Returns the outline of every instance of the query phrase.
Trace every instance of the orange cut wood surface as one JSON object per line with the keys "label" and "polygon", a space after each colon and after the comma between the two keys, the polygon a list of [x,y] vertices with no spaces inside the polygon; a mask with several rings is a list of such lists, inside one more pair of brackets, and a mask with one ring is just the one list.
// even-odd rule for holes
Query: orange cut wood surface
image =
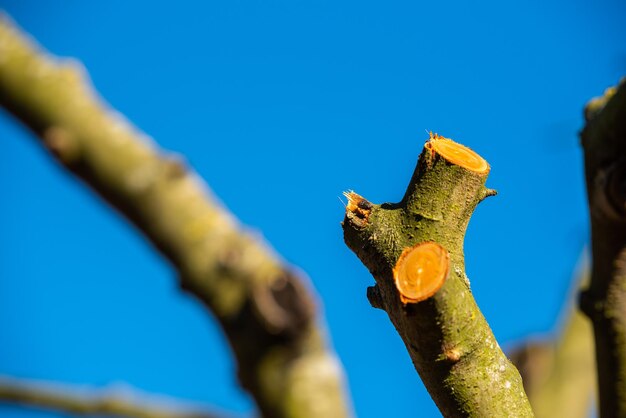
{"label": "orange cut wood surface", "polygon": [[490,169],[489,165],[485,159],[471,149],[452,140],[436,134],[431,133],[430,140],[426,143],[426,147],[440,155],[449,162],[480,174],[487,174]]}
{"label": "orange cut wood surface", "polygon": [[416,303],[432,296],[439,290],[447,278],[449,267],[449,256],[447,250],[440,245],[434,242],[424,242],[411,247],[405,248],[394,267],[393,272],[395,283],[403,303]]}

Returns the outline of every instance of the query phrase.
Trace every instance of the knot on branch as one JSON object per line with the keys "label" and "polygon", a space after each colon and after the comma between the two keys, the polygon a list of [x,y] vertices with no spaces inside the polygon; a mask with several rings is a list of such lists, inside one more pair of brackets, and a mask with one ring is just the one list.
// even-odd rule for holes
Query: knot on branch
{"label": "knot on branch", "polygon": [[610,172],[607,184],[606,191],[609,201],[614,209],[620,216],[622,220],[626,220],[626,161],[622,160]]}
{"label": "knot on branch", "polygon": [[623,223],[626,222],[626,160],[622,158],[605,168],[598,170],[594,179],[592,205],[591,210],[593,215],[597,217],[605,217],[609,220],[615,221]]}
{"label": "knot on branch", "polygon": [[377,285],[373,286],[367,287],[367,298],[370,304],[373,308],[384,310],[384,308],[382,298],[379,287]]}
{"label": "knot on branch", "polygon": [[288,338],[292,338],[303,332],[314,318],[315,305],[308,295],[305,287],[295,275],[288,271],[284,271],[269,283],[259,283],[254,286],[252,296],[253,305],[256,313],[271,334]]}
{"label": "knot on branch", "polygon": [[43,143],[54,156],[63,164],[69,167],[75,164],[80,159],[80,146],[73,133],[66,129],[60,126],[51,126],[43,131],[42,135]]}
{"label": "knot on branch", "polygon": [[480,194],[479,197],[479,201],[481,201],[481,202],[487,198],[492,196],[496,196],[498,193],[496,190],[488,188],[484,188]]}
{"label": "knot on branch", "polygon": [[165,174],[169,179],[173,180],[183,178],[187,173],[187,165],[184,156],[176,153],[173,153],[164,158],[164,170]]}
{"label": "knot on branch", "polygon": [[460,346],[444,345],[442,348],[442,352],[441,359],[450,363],[453,364],[457,363],[461,358],[463,354],[462,350]]}
{"label": "knot on branch", "polygon": [[599,297],[593,293],[591,289],[587,288],[588,289],[581,290],[579,294],[579,306],[582,312],[590,319],[594,321],[604,315],[604,310],[605,306],[604,299]]}

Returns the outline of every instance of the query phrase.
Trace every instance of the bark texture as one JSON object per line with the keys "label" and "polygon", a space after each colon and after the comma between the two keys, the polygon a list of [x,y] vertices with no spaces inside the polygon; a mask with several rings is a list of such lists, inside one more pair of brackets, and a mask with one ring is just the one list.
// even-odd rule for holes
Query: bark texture
{"label": "bark texture", "polygon": [[[449,162],[430,147],[426,147],[422,153],[403,200],[399,203],[377,205],[364,200],[348,206],[343,224],[345,241],[370,271],[376,280],[376,286],[369,288],[367,293],[372,306],[385,310],[406,346],[415,367],[430,394],[445,417],[529,417],[533,416],[519,373],[503,353],[473,298],[464,266],[463,242],[466,228],[472,213],[478,203],[495,192],[484,187],[488,171],[478,173]],[[450,263],[449,274],[441,289],[431,297],[419,303],[403,304],[394,282],[393,269],[404,248],[426,241],[435,242],[448,250]]]}
{"label": "bark texture", "polygon": [[586,177],[591,224],[592,246],[592,272],[590,286],[581,294],[580,307],[592,321],[594,331],[598,377],[600,416],[604,418],[626,417],[626,83],[622,82],[618,87],[607,90],[604,96],[593,100],[588,104],[585,114],[587,121],[581,135],[584,152]]}
{"label": "bark texture", "polygon": [[310,289],[258,239],[243,231],[234,218],[216,202],[198,176],[190,170],[179,156],[162,152],[149,137],[139,131],[106,105],[92,90],[82,66],[72,60],[58,60],[44,54],[14,26],[6,16],[0,16],[0,103],[33,131],[60,163],[87,183],[138,227],[178,271],[182,287],[200,299],[210,310],[222,326],[235,355],[240,383],[253,397],[264,417],[344,417],[350,415],[349,401],[344,389],[342,369],[335,355],[329,350],[325,335],[319,323]]}

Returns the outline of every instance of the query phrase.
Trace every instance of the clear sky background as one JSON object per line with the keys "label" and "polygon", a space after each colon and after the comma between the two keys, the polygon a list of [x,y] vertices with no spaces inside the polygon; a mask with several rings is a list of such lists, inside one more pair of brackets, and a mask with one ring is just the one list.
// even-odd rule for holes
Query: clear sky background
{"label": "clear sky background", "polygon": [[[626,74],[626,4],[621,0],[441,2],[289,1],[168,2],[0,0],[0,6],[52,53],[81,59],[98,90],[111,104],[165,148],[184,154],[224,203],[246,225],[269,240],[284,259],[306,271],[320,296],[332,342],[346,369],[358,417],[439,417],[386,313],[369,307],[364,291],[374,280],[342,241],[340,192],[351,188],[375,202],[400,200],[430,129],[468,145],[485,157],[493,167],[487,184],[500,192],[479,206],[469,226],[466,242],[467,269],[475,297],[504,348],[531,336],[547,335],[560,325],[559,314],[577,262],[589,239],[581,152],[578,141],[584,103]],[[179,291],[173,271],[127,223],[78,182],[58,168],[25,129],[1,111],[0,124],[0,375],[91,385],[123,382],[141,389],[244,413],[252,410],[251,400],[237,388],[231,357],[218,328],[199,303]],[[40,418],[55,415],[0,406],[0,417]],[[306,214],[295,204],[306,198]]]}

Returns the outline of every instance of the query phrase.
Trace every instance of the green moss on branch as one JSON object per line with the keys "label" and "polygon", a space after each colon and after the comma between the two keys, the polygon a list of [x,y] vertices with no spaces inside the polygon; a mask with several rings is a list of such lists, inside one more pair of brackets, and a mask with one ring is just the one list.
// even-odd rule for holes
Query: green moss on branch
{"label": "green moss on branch", "polygon": [[[421,154],[415,171],[403,200],[397,204],[370,205],[368,216],[361,216],[349,206],[343,224],[345,241],[368,268],[376,280],[376,287],[368,291],[368,297],[374,306],[385,310],[405,344],[415,367],[430,394],[445,417],[531,417],[532,412],[523,388],[519,373],[502,352],[481,312],[474,301],[465,272],[463,248],[464,234],[474,208],[484,198],[495,193],[485,187],[488,169],[483,172],[476,172],[451,163],[428,146]],[[450,259],[449,275],[440,290],[431,297],[419,303],[403,304],[394,282],[393,269],[403,249],[425,241],[436,242],[448,251]]]}

